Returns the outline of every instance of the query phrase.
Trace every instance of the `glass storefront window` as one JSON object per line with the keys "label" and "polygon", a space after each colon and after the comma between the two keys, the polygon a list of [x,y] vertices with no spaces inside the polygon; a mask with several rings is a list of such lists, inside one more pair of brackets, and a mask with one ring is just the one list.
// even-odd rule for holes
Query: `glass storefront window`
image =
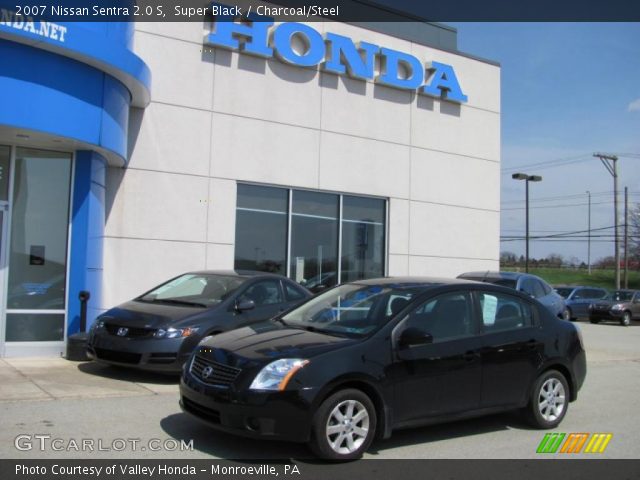
{"label": "glass storefront window", "polygon": [[240,269],[264,271],[286,275],[288,194],[286,189],[272,188],[239,184],[237,196],[235,260],[235,268]]}
{"label": "glass storefront window", "polygon": [[[67,242],[71,169],[71,154],[31,149],[18,148],[16,152],[9,261],[7,308],[7,341],[63,340],[64,314],[39,313],[18,314],[20,310],[64,310],[65,303]],[[25,338],[20,332],[29,331],[29,338]]]}
{"label": "glass storefront window", "polygon": [[384,273],[385,230],[384,232],[385,200],[348,196],[343,196],[341,272],[341,283],[343,283],[365,278],[381,277]]}
{"label": "glass storefront window", "polygon": [[7,146],[0,145],[0,201],[8,201],[10,166],[10,160],[11,148]]}
{"label": "glass storefront window", "polygon": [[331,194],[293,190],[292,213],[291,256],[291,278],[309,288],[319,285],[334,286],[337,282],[338,231],[339,196]]}
{"label": "glass storefront window", "polygon": [[[239,184],[237,202],[235,268],[249,269],[281,273],[289,276],[313,291],[354,280],[383,276],[385,272],[385,246],[386,200],[309,191]],[[343,238],[339,242],[341,225]],[[342,200],[342,218],[339,212]],[[292,231],[287,231],[289,224]]]}

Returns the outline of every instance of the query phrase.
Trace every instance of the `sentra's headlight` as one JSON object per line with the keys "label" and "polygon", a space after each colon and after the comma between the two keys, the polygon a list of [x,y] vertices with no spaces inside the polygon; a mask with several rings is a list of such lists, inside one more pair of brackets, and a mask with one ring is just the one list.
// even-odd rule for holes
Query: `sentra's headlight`
{"label": "sentra's headlight", "polygon": [[159,329],[154,333],[154,337],[159,338],[174,338],[187,337],[197,332],[198,328],[193,327],[179,328],[175,328],[171,327],[167,329]]}
{"label": "sentra's headlight", "polygon": [[289,381],[295,373],[310,361],[302,359],[280,359],[270,363],[260,371],[251,384],[250,389],[255,390],[264,390],[281,391],[285,389]]}
{"label": "sentra's headlight", "polygon": [[624,307],[624,305],[618,304],[614,304],[611,309],[614,310],[618,311],[623,309]]}

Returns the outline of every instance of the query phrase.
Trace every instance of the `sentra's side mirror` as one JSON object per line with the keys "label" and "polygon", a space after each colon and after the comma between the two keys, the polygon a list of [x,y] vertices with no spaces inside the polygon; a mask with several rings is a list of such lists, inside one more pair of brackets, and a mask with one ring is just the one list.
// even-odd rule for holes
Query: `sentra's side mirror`
{"label": "sentra's side mirror", "polygon": [[399,343],[399,348],[406,348],[417,345],[422,345],[429,344],[433,343],[433,339],[432,335],[418,328],[414,327],[410,327],[404,330],[400,336]]}
{"label": "sentra's side mirror", "polygon": [[250,310],[254,309],[256,305],[254,301],[250,299],[243,299],[237,301],[235,307],[236,311],[241,312]]}

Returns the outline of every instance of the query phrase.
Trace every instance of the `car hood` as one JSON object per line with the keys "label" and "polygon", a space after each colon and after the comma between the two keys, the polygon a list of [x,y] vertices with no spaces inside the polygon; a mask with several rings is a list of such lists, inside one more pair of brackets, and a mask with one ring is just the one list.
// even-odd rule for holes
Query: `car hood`
{"label": "car hood", "polygon": [[215,360],[224,364],[241,367],[244,362],[259,363],[266,363],[281,358],[310,358],[325,352],[356,343],[357,339],[333,336],[322,333],[287,327],[273,321],[269,321],[223,333],[215,336],[207,337],[200,343],[198,350],[204,354],[213,355]]}
{"label": "car hood", "polygon": [[106,322],[129,327],[146,328],[162,328],[170,326],[185,326],[191,324],[196,323],[199,317],[210,312],[211,308],[207,309],[203,308],[187,306],[180,306],[158,303],[151,303],[136,301],[130,301],[111,309],[101,315],[100,319]]}

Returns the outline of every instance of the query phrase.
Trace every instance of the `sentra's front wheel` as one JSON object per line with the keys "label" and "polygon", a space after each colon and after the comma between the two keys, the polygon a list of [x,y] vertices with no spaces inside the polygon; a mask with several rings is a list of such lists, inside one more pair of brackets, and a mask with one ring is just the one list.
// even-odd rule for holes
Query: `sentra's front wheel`
{"label": "sentra's front wheel", "polygon": [[322,458],[336,460],[348,460],[360,458],[370,445],[374,437],[377,420],[374,406],[369,397],[360,390],[352,389],[346,389],[333,394],[322,403],[313,420],[313,431],[310,445],[315,454]]}

